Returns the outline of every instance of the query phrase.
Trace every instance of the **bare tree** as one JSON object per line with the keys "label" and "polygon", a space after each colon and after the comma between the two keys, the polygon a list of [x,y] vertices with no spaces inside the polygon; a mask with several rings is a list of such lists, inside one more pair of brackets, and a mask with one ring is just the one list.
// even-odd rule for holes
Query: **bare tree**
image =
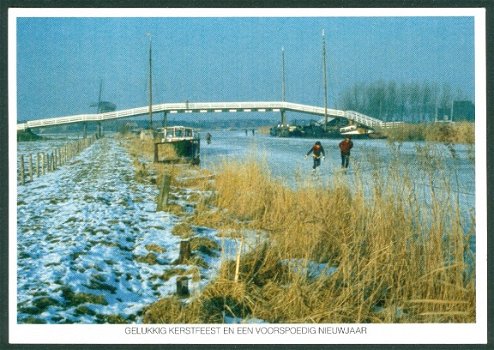
{"label": "bare tree", "polygon": [[458,100],[466,99],[465,94],[458,88],[454,97],[450,83],[445,83],[441,86],[436,82],[402,82],[398,84],[396,81],[387,81],[380,80],[375,82],[366,84],[360,83],[355,84],[342,94],[342,103],[343,108],[360,112],[387,121],[406,121],[411,122],[415,121],[426,122],[438,119],[438,110],[442,113],[441,118],[444,114],[450,115],[453,102],[453,99]]}

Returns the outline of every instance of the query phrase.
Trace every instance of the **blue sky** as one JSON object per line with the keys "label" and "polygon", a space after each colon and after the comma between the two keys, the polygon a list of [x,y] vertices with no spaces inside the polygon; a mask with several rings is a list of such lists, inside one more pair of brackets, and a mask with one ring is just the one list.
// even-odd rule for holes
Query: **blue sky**
{"label": "blue sky", "polygon": [[329,94],[329,106],[338,108],[339,98],[345,89],[356,83],[380,80],[402,82],[432,82],[452,84],[453,91],[459,89],[470,99],[474,99],[474,17],[321,17],[169,18],[17,18],[17,94],[18,120],[24,120],[96,112],[89,104],[98,100],[99,83],[103,79],[103,99],[115,103],[119,109],[145,106],[148,102],[147,84],[149,39],[146,33],[151,33],[153,49],[153,102],[216,101],[256,101],[281,100],[281,47],[285,48],[286,101],[323,106],[322,51],[321,31],[325,30],[326,40]]}

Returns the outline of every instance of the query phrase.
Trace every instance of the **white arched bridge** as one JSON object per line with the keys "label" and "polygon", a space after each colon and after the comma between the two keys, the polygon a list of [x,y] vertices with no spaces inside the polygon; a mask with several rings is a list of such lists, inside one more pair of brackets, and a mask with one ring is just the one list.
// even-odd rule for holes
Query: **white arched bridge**
{"label": "white arched bridge", "polygon": [[[279,102],[200,102],[170,103],[156,104],[152,106],[152,113],[157,113],[161,112],[173,114],[176,113],[204,113],[235,112],[282,112],[289,111],[303,113],[320,116],[325,116],[325,107],[320,107],[293,103],[283,101]],[[117,119],[128,118],[149,114],[149,106],[129,109],[96,114],[85,114],[66,116],[32,120],[17,124],[17,131],[23,131],[32,128],[55,126],[67,124],[90,122],[99,122]],[[353,111],[345,111],[327,108],[327,116],[334,118],[345,118],[353,122],[370,128],[379,127],[385,127],[386,123],[378,119]]]}

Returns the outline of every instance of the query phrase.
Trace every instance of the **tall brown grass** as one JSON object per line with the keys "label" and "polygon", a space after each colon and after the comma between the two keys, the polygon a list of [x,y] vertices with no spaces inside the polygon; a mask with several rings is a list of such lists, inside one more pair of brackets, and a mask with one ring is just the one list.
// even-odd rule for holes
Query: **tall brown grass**
{"label": "tall brown grass", "polygon": [[[392,158],[384,177],[378,164],[371,170],[372,184],[364,184],[357,168],[356,182],[350,183],[342,176],[336,176],[326,184],[300,183],[295,189],[287,187],[271,177],[265,164],[252,161],[225,164],[216,176],[214,195],[203,199],[190,221],[218,228],[228,227],[240,233],[246,228],[269,232],[269,239],[241,257],[238,282],[235,282],[235,261],[223,263],[217,278],[209,284],[200,296],[185,304],[174,298],[167,298],[149,307],[145,314],[145,322],[224,322],[224,316],[261,319],[271,322],[335,323],[344,322],[475,322],[475,275],[466,273],[469,235],[463,230],[464,220],[460,214],[457,202],[446,200],[453,190],[445,181],[438,190],[436,181],[427,194],[431,204],[426,206],[416,191],[411,176],[397,154]],[[424,168],[424,180],[433,182],[441,163],[429,149],[418,149],[418,156]],[[293,268],[287,261],[298,261],[303,265],[318,263],[337,268],[333,274],[314,277]]]}
{"label": "tall brown grass", "polygon": [[459,122],[455,123],[430,123],[410,124],[406,123],[392,128],[379,130],[391,141],[431,141],[449,143],[458,143],[471,144],[475,143],[475,124],[470,122]]}

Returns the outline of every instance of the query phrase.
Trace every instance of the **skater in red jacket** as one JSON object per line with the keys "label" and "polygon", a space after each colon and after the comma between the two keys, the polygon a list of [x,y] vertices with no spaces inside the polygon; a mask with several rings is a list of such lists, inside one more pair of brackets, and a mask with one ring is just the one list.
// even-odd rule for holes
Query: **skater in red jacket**
{"label": "skater in red jacket", "polygon": [[350,151],[353,147],[353,143],[350,136],[346,136],[344,140],[339,143],[340,153],[341,151],[341,167],[346,169],[349,165]]}

